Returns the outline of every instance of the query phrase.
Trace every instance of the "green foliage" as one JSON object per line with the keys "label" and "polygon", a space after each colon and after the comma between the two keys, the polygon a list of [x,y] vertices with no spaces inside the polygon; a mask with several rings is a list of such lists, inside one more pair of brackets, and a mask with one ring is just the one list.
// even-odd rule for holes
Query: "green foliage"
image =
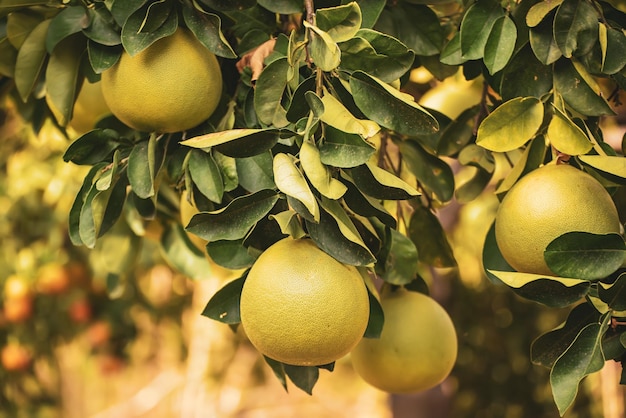
{"label": "green foliage", "polygon": [[[13,80],[14,91],[36,128],[47,117],[63,128],[70,121],[80,84],[98,79],[126,51],[132,56],[184,25],[221,60],[225,86],[222,104],[211,118],[188,132],[158,136],[129,130],[113,117],[102,120],[95,129],[75,140],[66,150],[63,160],[90,167],[69,214],[71,242],[98,250],[104,244],[131,248],[150,221],[164,225],[159,244],[168,262],[190,277],[202,278],[208,264],[184,231],[207,240],[206,251],[214,262],[226,268],[247,269],[266,247],[287,235],[312,238],[319,247],[342,262],[358,266],[392,284],[423,289],[422,268],[455,268],[456,260],[436,210],[454,201],[466,203],[492,187],[501,197],[525,174],[552,159],[570,157],[570,163],[591,173],[612,190],[626,183],[625,159],[604,143],[599,119],[615,113],[606,93],[626,87],[624,13],[601,0],[495,2],[486,0],[465,3],[430,1],[327,1],[312,14],[301,1],[118,0],[116,1],[9,1],[0,6],[0,74]],[[521,296],[552,307],[575,307],[565,325],[541,337],[533,344],[532,361],[551,368],[551,382],[558,410],[562,415],[573,402],[580,379],[599,369],[605,360],[626,358],[624,325],[610,322],[624,310],[624,238],[576,234],[555,239],[544,255],[555,276],[547,277],[514,272],[499,253],[492,229],[484,244],[483,261],[488,278]],[[418,104],[414,96],[397,88],[420,66],[441,80],[458,73],[484,83],[480,103],[453,119]],[[232,325],[238,323],[238,297],[245,276],[227,285],[210,300],[204,315]],[[288,379],[310,394],[319,374],[317,367],[299,368],[267,360],[284,387]],[[177,195],[188,193],[199,212],[181,227]],[[383,320],[374,303],[366,337],[377,337]],[[466,182],[457,182],[453,169],[460,165],[476,170]],[[494,172],[502,159],[511,165],[499,183],[494,184]],[[131,256],[109,266],[112,276],[121,275]],[[234,58],[245,58],[243,68],[235,71]],[[611,356],[601,349],[611,336]],[[253,54],[272,44],[259,58]]]}

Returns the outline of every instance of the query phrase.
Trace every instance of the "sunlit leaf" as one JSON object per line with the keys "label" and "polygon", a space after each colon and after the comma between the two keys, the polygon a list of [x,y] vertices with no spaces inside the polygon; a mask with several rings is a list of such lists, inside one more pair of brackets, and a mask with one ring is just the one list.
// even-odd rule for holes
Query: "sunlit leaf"
{"label": "sunlit leaf", "polygon": [[578,158],[582,163],[589,166],[614,180],[619,181],[622,179],[626,179],[626,159],[622,156],[594,155],[579,155]]}
{"label": "sunlit leaf", "polygon": [[311,24],[305,20],[303,23],[306,28],[309,29],[310,43],[310,53],[313,60],[317,67],[324,71],[331,71],[339,66],[341,58],[341,52],[338,45],[335,42],[330,35],[319,28]]}
{"label": "sunlit leaf", "polygon": [[369,162],[365,164],[351,169],[351,174],[354,181],[360,190],[372,197],[381,199],[396,200],[404,200],[419,195],[419,192],[414,188],[395,175]]}
{"label": "sunlit leaf", "polygon": [[330,166],[345,168],[352,168],[366,163],[376,150],[374,146],[368,142],[364,141],[360,135],[347,133],[344,131],[326,125],[324,141],[319,149],[321,162]]}
{"label": "sunlit leaf", "polygon": [[556,8],[561,4],[563,0],[556,0],[552,1],[544,1],[536,3],[530,8],[526,16],[526,23],[530,28],[537,26],[552,10]]}
{"label": "sunlit leaf", "polygon": [[578,155],[585,154],[590,151],[593,146],[586,134],[564,113],[557,108],[553,108],[553,115],[550,121],[547,132],[547,137],[551,144],[558,150],[569,155]]}
{"label": "sunlit leaf", "polygon": [[504,11],[498,2],[494,1],[482,1],[474,3],[467,9],[460,26],[460,44],[462,57],[467,60],[479,59],[483,57],[485,46],[492,29],[497,19],[504,15]]}
{"label": "sunlit leaf", "polygon": [[280,137],[280,131],[272,128],[264,129],[242,128],[216,132],[194,137],[181,142],[181,144],[187,146],[195,148],[207,148],[214,147],[221,153],[230,157],[239,158],[251,157],[265,152],[272,148],[278,141]]}
{"label": "sunlit leaf", "polygon": [[72,37],[60,43],[51,55],[46,70],[46,100],[57,120],[61,126],[65,126],[71,120],[74,103],[77,93],[76,87],[78,82],[82,57],[84,50],[84,41],[80,38]]}
{"label": "sunlit leaf", "polygon": [[296,165],[293,157],[283,153],[279,153],[274,156],[273,163],[274,180],[278,189],[285,194],[294,198],[302,203],[312,215],[315,220],[319,220],[319,208],[317,201],[308,184],[303,174]]}
{"label": "sunlit leaf", "polygon": [[337,43],[346,41],[354,37],[360,28],[362,20],[361,9],[356,1],[351,2],[343,5],[333,7],[316,9],[315,13],[316,19],[316,24],[321,30],[326,32]]}
{"label": "sunlit leaf", "polygon": [[369,138],[379,132],[380,127],[375,121],[357,119],[339,100],[332,95],[327,93],[320,99],[323,104],[324,112],[319,118],[325,123],[339,130],[347,133],[358,134],[365,138]]}
{"label": "sunlit leaf", "polygon": [[337,179],[332,177],[330,169],[322,163],[320,156],[320,152],[314,144],[308,141],[304,141],[301,147],[299,155],[300,161],[304,172],[311,183],[322,195],[332,199],[339,199],[346,192],[346,186]]}
{"label": "sunlit leaf", "polygon": [[494,74],[504,68],[509,61],[514,51],[517,38],[517,30],[514,22],[509,16],[501,16],[495,22],[485,45],[484,56],[484,60],[485,64],[488,69],[490,74]]}
{"label": "sunlit leaf", "polygon": [[519,97],[508,101],[498,107],[482,121],[478,129],[476,144],[492,151],[501,152],[511,151],[522,146],[535,135],[543,120],[543,115],[544,107],[541,101],[534,97]]}

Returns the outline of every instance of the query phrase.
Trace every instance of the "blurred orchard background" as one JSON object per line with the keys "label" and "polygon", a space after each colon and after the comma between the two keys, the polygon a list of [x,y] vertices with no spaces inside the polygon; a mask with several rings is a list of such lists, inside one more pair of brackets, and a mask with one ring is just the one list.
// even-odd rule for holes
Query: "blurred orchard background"
{"label": "blurred orchard background", "polygon": [[[21,102],[7,94],[9,80],[0,80],[0,261],[2,305],[0,320],[0,417],[74,418],[325,417],[427,418],[462,417],[546,418],[559,416],[549,388],[549,371],[531,364],[528,353],[533,339],[561,323],[568,313],[519,299],[509,289],[495,286],[485,278],[481,264],[482,242],[495,214],[498,199],[488,190],[472,203],[456,202],[439,212],[459,265],[457,269],[422,272],[433,294],[452,315],[459,338],[459,357],[452,375],[438,388],[416,395],[390,395],[370,387],[354,374],[348,356],[337,362],[334,373],[323,371],[311,397],[291,384],[287,393],[241,332],[200,315],[210,297],[225,282],[238,276],[216,268],[207,272],[205,280],[191,281],[166,264],[154,239],[159,224],[135,225],[135,232],[144,236],[127,249],[109,239],[91,251],[71,245],[67,232],[68,212],[85,175],[84,168],[63,161],[62,155],[72,141],[107,114],[98,85],[84,84],[69,129],[62,131],[48,121],[35,133],[18,107]],[[480,100],[481,82],[468,83],[456,76],[437,83],[425,70],[416,69],[402,87],[426,106],[436,109],[453,118]],[[585,379],[574,406],[564,415],[569,418],[597,417],[624,418],[624,390],[619,385],[621,367],[609,362],[602,371]],[[119,264],[120,254],[137,253],[136,263],[116,266],[123,275],[112,293],[102,265]],[[613,118],[606,131],[619,150],[626,125],[623,108],[621,117]],[[456,175],[461,183],[466,172],[457,169]]]}

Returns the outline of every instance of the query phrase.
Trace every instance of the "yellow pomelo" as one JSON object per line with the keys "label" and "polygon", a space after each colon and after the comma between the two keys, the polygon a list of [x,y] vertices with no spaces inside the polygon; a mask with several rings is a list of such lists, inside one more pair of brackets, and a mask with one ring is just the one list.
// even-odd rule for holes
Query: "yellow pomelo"
{"label": "yellow pomelo", "polygon": [[341,263],[318,248],[312,240],[286,238],[274,244],[261,254],[250,270],[242,290],[240,303],[241,323],[252,344],[267,357],[292,365],[322,365],[330,363],[344,356],[361,340],[369,320],[369,297],[363,280],[356,268]]}
{"label": "yellow pomelo", "polygon": [[102,82],[89,83],[86,79],[82,85],[74,106],[72,118],[69,124],[78,134],[83,134],[93,129],[98,121],[105,116],[111,113],[111,112],[104,99],[101,87]]}
{"label": "yellow pomelo", "polygon": [[187,29],[179,28],[173,35],[160,39],[133,57],[124,52],[118,62],[102,74],[102,88],[105,100],[114,115],[130,127],[141,131],[167,133],[183,131],[194,127],[210,117],[218,105],[222,91],[221,71],[216,57],[198,41],[196,37]]}
{"label": "yellow pomelo", "polygon": [[565,233],[575,231],[599,234],[620,233],[620,222],[615,205],[605,188],[589,174],[565,164],[556,165],[552,164],[536,169],[525,176],[509,190],[498,209],[495,222],[495,234],[498,247],[506,261],[517,271],[545,275],[554,275],[545,262],[543,253],[550,242]]}
{"label": "yellow pomelo", "polygon": [[401,288],[396,290],[384,290],[380,298],[385,320],[380,338],[374,339],[364,338],[351,353],[351,358],[354,369],[366,382],[379,389],[393,393],[410,393],[426,390],[439,384],[449,375],[456,361],[458,346],[456,332],[452,321],[444,308],[429,296]]}
{"label": "yellow pomelo", "polygon": [[481,102],[482,93],[482,83],[479,81],[466,81],[460,74],[446,79],[422,95],[419,100],[419,104],[428,108],[436,110],[442,113],[452,119],[456,119],[463,111]]}

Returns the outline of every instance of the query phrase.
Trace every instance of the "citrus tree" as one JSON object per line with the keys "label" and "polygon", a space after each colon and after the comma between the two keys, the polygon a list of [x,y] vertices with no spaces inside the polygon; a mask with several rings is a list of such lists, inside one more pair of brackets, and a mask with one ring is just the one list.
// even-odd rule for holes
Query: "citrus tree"
{"label": "citrus tree", "polygon": [[[467,203],[487,191],[504,200],[484,244],[484,273],[496,285],[505,285],[520,296],[551,307],[572,308],[566,323],[534,341],[530,360],[551,369],[550,381],[558,410],[563,415],[575,399],[579,382],[609,361],[622,361],[626,353],[623,227],[611,196],[626,182],[623,150],[604,141],[604,125],[616,114],[625,82],[626,17],[621,4],[598,0],[522,1],[374,0],[353,1],[157,0],[4,0],[0,6],[0,70],[9,93],[37,131],[48,119],[71,132],[76,99],[84,88],[98,82],[111,113],[69,145],[62,159],[88,169],[68,215],[72,244],[114,254],[104,265],[110,290],[126,283],[143,237],[157,233],[162,254],[172,266],[189,277],[203,277],[212,265],[241,271],[241,277],[227,284],[208,301],[204,315],[233,326],[241,323],[278,378],[311,393],[321,367],[332,370],[334,360],[354,348],[356,367],[369,382],[390,391],[422,390],[443,380],[455,361],[457,337],[445,314],[429,297],[414,297],[410,292],[429,293],[426,277],[431,269],[456,267],[455,257],[436,213],[450,203]],[[416,71],[426,71],[441,81],[461,76],[478,86],[476,104],[447,114],[417,103],[411,80]],[[394,358],[384,349],[389,340],[415,348],[406,331],[432,337],[431,345],[407,355],[416,363],[436,351],[447,354],[433,377],[417,367],[415,380],[399,387],[384,384],[403,368],[371,366],[377,362],[357,360],[363,356]],[[434,319],[411,332],[412,315]],[[471,175],[458,182],[454,171],[468,167]],[[313,325],[305,332],[289,331],[292,326]]]}

